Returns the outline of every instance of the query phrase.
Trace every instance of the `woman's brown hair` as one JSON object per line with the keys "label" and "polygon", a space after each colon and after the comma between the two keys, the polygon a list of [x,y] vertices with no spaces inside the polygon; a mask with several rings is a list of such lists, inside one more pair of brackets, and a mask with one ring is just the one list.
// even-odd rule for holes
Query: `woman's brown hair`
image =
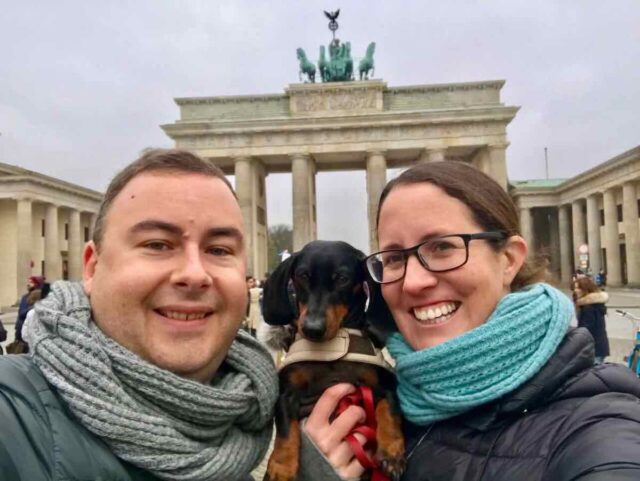
{"label": "woman's brown hair", "polygon": [[595,292],[599,292],[600,290],[593,280],[588,277],[580,277],[575,280],[574,284],[582,291],[583,295],[586,295]]}
{"label": "woman's brown hair", "polygon": [[[490,177],[469,164],[453,161],[443,161],[416,165],[389,182],[382,191],[377,213],[376,225],[379,225],[380,213],[385,200],[391,191],[398,186],[425,183],[430,183],[442,189],[450,196],[464,203],[471,211],[476,222],[486,231],[505,231],[509,236],[520,235],[520,229],[517,209],[511,198],[498,183]],[[546,260],[531,255],[525,262],[511,284],[512,291],[517,291],[528,285],[549,279]],[[504,241],[491,242],[497,251],[504,246]]]}

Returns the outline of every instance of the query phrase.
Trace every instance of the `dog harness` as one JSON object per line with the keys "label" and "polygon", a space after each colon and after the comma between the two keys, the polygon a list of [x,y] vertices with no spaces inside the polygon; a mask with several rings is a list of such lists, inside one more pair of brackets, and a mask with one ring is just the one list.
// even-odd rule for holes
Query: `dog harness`
{"label": "dog harness", "polygon": [[327,362],[338,361],[349,361],[374,365],[393,372],[393,368],[385,358],[381,350],[375,347],[371,341],[363,335],[362,331],[355,329],[341,328],[335,337],[330,340],[322,342],[309,341],[297,333],[294,341],[289,348],[285,357],[279,366],[280,370],[292,364],[307,361]]}

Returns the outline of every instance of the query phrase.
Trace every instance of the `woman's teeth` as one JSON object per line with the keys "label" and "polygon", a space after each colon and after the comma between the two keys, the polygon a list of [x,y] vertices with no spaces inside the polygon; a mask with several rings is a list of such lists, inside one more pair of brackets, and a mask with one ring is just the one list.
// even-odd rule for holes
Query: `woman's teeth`
{"label": "woman's teeth", "polygon": [[445,303],[437,306],[433,306],[422,308],[414,308],[413,311],[416,318],[426,324],[435,324],[448,321],[452,315],[458,308],[455,303]]}

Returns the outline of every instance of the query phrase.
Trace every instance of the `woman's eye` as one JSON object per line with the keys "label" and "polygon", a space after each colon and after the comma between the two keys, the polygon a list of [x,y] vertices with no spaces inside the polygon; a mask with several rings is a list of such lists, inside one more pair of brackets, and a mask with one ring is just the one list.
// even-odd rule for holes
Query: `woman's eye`
{"label": "woman's eye", "polygon": [[383,256],[383,257],[382,261],[384,266],[386,266],[390,267],[399,265],[403,263],[404,257],[401,253],[388,253],[387,255]]}
{"label": "woman's eye", "polygon": [[431,247],[431,250],[437,252],[441,252],[455,248],[456,247],[452,244],[448,242],[436,242],[438,243],[434,243]]}

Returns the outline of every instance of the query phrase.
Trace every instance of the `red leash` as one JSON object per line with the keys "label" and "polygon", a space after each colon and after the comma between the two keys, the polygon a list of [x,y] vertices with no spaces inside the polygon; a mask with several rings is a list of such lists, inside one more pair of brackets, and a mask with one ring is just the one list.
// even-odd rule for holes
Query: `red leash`
{"label": "red leash", "polygon": [[[376,434],[377,423],[375,417],[375,408],[373,394],[371,388],[367,386],[359,386],[354,393],[348,395],[341,399],[335,412],[337,416],[352,405],[360,406],[364,408],[366,415],[365,422],[355,427],[345,438],[351,447],[358,462],[366,469],[372,469],[372,481],[389,481],[390,478],[380,470],[376,460],[365,452],[365,448],[370,448],[374,453],[377,447]],[[367,439],[363,447],[353,433],[360,433]]]}

